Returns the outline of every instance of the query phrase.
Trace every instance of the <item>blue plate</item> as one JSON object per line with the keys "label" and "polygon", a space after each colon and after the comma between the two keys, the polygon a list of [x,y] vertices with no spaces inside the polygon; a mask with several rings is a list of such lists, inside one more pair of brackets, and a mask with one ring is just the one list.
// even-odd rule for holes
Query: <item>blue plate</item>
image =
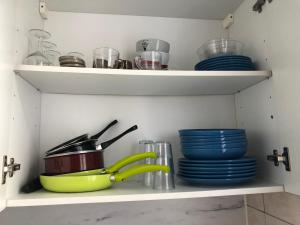
{"label": "blue plate", "polygon": [[196,68],[201,68],[213,66],[228,66],[226,65],[235,66],[243,66],[252,67],[254,66],[252,62],[236,60],[225,60],[227,61],[223,60],[225,61],[212,62],[200,65],[197,65]]}
{"label": "blue plate", "polygon": [[181,168],[180,167],[178,172],[180,172],[184,174],[197,175],[215,175],[232,174],[238,174],[242,173],[256,172],[256,168],[254,167],[255,168],[248,169],[230,170],[218,170],[220,171],[212,170],[202,170],[200,171],[188,170]]}
{"label": "blue plate", "polygon": [[207,62],[203,63],[199,63],[194,66],[195,69],[200,68],[202,68],[212,66],[243,66],[254,67],[254,64],[250,61],[234,60],[222,60],[224,61]]}
{"label": "blue plate", "polygon": [[227,67],[215,67],[211,68],[213,67],[207,68],[197,68],[194,70],[199,71],[252,71],[257,70],[253,67],[239,67],[233,66],[229,66]]}
{"label": "blue plate", "polygon": [[255,176],[246,177],[242,178],[235,178],[217,179],[206,179],[192,178],[179,176],[181,180],[182,180],[188,183],[193,184],[210,185],[235,185],[240,184],[247,183],[255,179]]}
{"label": "blue plate", "polygon": [[230,166],[224,167],[188,167],[179,165],[179,170],[183,170],[192,173],[192,172],[197,173],[202,172],[200,173],[209,172],[214,172],[218,173],[231,172],[235,171],[238,172],[244,170],[256,170],[256,165],[243,166],[239,167],[241,166],[235,167],[237,166],[229,167]]}
{"label": "blue plate", "polygon": [[210,174],[206,175],[201,175],[189,174],[181,172],[178,172],[178,175],[181,176],[191,178],[196,178],[205,179],[209,178],[211,179],[215,179],[233,178],[242,178],[244,177],[255,176],[256,174],[255,170],[254,172],[251,172],[239,174],[228,174],[214,175]]}
{"label": "blue plate", "polygon": [[214,150],[230,149],[247,148],[247,143],[228,144],[217,144],[213,145],[209,144],[185,143],[181,143],[181,145],[182,149],[186,149],[205,150],[213,149]]}
{"label": "blue plate", "polygon": [[208,63],[220,62],[227,61],[234,61],[247,62],[251,63],[252,62],[251,58],[244,56],[221,56],[217,57],[211,58],[198,62],[200,63],[197,63],[197,65],[204,65]]}
{"label": "blue plate", "polygon": [[192,171],[203,171],[208,170],[213,171],[234,170],[251,169],[256,168],[256,163],[240,164],[206,164],[202,165],[188,164],[184,164],[179,162],[177,166],[181,169]]}
{"label": "blue plate", "polygon": [[238,163],[236,164],[251,163],[256,163],[256,158],[248,156],[240,159],[228,160],[191,160],[183,158],[181,158],[180,157],[179,162],[193,163],[206,164],[229,164],[227,163],[233,164]]}
{"label": "blue plate", "polygon": [[200,69],[217,68],[233,67],[250,68],[254,68],[254,65],[252,64],[235,63],[234,63],[221,63],[217,64],[207,65],[200,66],[196,66],[195,69],[200,70]]}
{"label": "blue plate", "polygon": [[254,66],[242,65],[231,65],[227,64],[229,65],[221,65],[200,67],[195,68],[195,70],[203,70],[224,69],[224,70],[227,69],[227,70],[234,69],[249,69],[254,70],[255,68]]}
{"label": "blue plate", "polygon": [[186,135],[190,136],[196,135],[196,136],[200,135],[207,136],[213,136],[232,135],[237,135],[237,134],[241,135],[245,134],[245,130],[243,129],[181,129],[183,130],[179,130],[180,135]]}

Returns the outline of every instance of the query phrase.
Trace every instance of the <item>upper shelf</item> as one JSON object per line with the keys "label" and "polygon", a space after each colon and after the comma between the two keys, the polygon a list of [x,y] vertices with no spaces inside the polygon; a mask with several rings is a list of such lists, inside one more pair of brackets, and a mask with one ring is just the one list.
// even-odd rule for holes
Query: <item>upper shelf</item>
{"label": "upper shelf", "polygon": [[145,95],[168,96],[182,96],[232,94],[258,83],[266,79],[271,76],[271,71],[169,71],[132,70],[110,69],[80,68],[64,67],[39,66],[22,65],[15,68],[15,72],[39,90],[46,93],[75,94],[115,95]]}
{"label": "upper shelf", "polygon": [[175,199],[181,199],[224,196],[241,195],[264,193],[280,192],[284,191],[283,187],[284,186],[256,180],[251,183],[237,186],[228,187],[210,187],[190,186],[179,184],[176,185],[176,189],[171,191],[161,191],[143,187],[140,183],[132,182],[126,182],[115,185],[110,189],[93,192],[72,194],[68,193],[53,193],[43,190],[28,194],[20,194],[9,199],[8,198],[7,205],[9,207],[33,206],[50,205],[73,204],[90,203],[125,202],[136,201],[158,200]]}
{"label": "upper shelf", "polygon": [[236,10],[243,0],[228,0],[224,1],[216,0],[163,0],[165,1],[157,0],[150,0],[152,1],[144,0],[116,0],[112,1],[102,0],[48,0],[47,2],[49,10],[56,11],[70,12],[89,13],[112,14],[141,16],[164,17],[182,18],[203,19],[216,19],[223,20],[227,14],[232,13]]}

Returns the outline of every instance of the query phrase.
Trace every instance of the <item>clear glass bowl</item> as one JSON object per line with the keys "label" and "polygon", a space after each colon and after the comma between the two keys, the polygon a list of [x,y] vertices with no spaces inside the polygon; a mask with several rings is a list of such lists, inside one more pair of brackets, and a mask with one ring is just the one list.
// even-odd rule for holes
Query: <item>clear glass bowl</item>
{"label": "clear glass bowl", "polygon": [[218,39],[214,40],[211,40],[202,45],[197,51],[200,60],[202,60],[214,57],[228,55],[242,55],[243,53],[243,44],[240,42],[235,40],[223,39]]}

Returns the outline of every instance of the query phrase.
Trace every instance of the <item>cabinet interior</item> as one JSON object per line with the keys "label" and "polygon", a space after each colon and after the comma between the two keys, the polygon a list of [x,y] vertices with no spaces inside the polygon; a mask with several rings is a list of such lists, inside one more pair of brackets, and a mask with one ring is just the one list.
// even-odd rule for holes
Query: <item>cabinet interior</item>
{"label": "cabinet interior", "polygon": [[[139,125],[138,131],[130,134],[110,147],[105,152],[105,164],[109,165],[124,156],[138,151],[137,142],[142,139],[165,140],[171,142],[176,161],[181,155],[177,130],[184,128],[246,128],[249,140],[249,154],[257,156],[259,169],[259,177],[265,180],[271,180],[282,184],[282,177],[274,173],[281,174],[282,168],[275,169],[271,164],[266,161],[266,155],[279,145],[276,130],[276,117],[271,118],[274,113],[274,105],[271,85],[271,81],[267,80],[233,95],[170,96],[129,96],[107,95],[78,95],[42,93],[16,74],[13,82],[12,107],[9,156],[13,156],[21,165],[21,170],[16,173],[13,179],[8,179],[8,184],[11,188],[6,189],[8,199],[17,195],[22,185],[43,171],[43,155],[46,150],[70,138],[85,133],[93,134],[114,119],[119,119],[119,125],[105,133],[100,140],[105,140],[135,124]],[[88,63],[92,63],[92,50],[97,47],[104,46],[109,46],[119,50],[123,58],[133,59],[135,52],[135,44],[137,40],[150,37],[166,40],[171,43],[171,52],[170,69],[192,70],[197,60],[196,49],[207,40],[222,37],[228,37],[241,40],[246,43],[246,52],[253,58],[260,69],[270,69],[266,56],[263,38],[254,36],[246,37],[240,35],[238,31],[241,25],[233,26],[229,31],[222,28],[221,20],[150,17],[50,11],[47,20],[41,20],[36,5],[38,1],[32,0],[24,7],[25,1],[17,0],[17,33],[16,46],[17,50],[16,65],[20,64],[27,51],[26,31],[31,28],[43,28],[51,33],[53,42],[57,43],[59,50],[64,53],[71,51],[78,51],[84,53]]]}

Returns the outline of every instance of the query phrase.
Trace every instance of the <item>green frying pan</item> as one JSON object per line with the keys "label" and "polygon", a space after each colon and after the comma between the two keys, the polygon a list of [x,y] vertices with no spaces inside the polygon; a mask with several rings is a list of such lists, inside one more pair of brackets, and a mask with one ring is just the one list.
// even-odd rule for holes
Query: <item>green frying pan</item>
{"label": "green frying pan", "polygon": [[114,182],[119,182],[123,181],[129,177],[132,176],[143,173],[157,171],[163,171],[167,173],[171,170],[168,166],[154,165],[136,165],[131,167],[127,169],[122,172],[116,172],[121,168],[131,163],[142,159],[149,158],[155,158],[157,157],[156,153],[152,152],[148,152],[146,153],[136,154],[125,158],[119,161],[106,169],[103,169],[73,173],[55,176],[50,176],[40,175],[40,181],[42,185],[46,190],[54,192],[71,193],[96,191],[108,188],[112,186]]}

